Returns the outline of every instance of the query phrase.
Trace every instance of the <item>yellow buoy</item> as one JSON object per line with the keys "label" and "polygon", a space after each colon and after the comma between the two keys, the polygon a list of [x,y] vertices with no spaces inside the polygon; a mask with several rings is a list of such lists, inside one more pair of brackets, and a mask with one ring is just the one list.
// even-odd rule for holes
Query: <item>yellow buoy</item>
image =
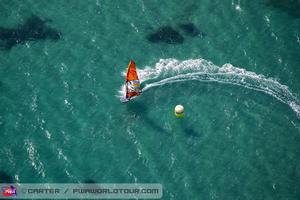
{"label": "yellow buoy", "polygon": [[174,110],[175,112],[175,116],[178,117],[184,117],[184,107],[181,105],[177,105]]}

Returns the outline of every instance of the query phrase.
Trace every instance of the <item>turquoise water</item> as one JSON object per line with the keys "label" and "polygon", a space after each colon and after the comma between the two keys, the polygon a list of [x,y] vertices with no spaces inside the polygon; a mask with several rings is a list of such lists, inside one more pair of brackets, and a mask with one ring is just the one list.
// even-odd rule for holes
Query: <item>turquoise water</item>
{"label": "turquoise water", "polygon": [[[47,26],[61,33],[60,40],[41,39],[34,41],[26,40],[21,44],[0,51],[0,169],[1,181],[27,183],[72,183],[93,181],[101,183],[162,183],[164,199],[300,199],[300,69],[300,17],[298,1],[269,0],[251,1],[165,1],[152,0],[120,1],[66,1],[22,1],[0,0],[0,27],[17,28],[33,15],[47,21]],[[131,58],[137,63],[144,91],[140,97],[126,104],[121,104],[119,98],[127,65]],[[170,26],[185,39],[179,44],[153,43],[146,38],[162,26]],[[181,23],[193,23],[202,36],[192,37],[178,28]],[[178,103],[185,106],[185,119],[174,118],[173,109]]]}

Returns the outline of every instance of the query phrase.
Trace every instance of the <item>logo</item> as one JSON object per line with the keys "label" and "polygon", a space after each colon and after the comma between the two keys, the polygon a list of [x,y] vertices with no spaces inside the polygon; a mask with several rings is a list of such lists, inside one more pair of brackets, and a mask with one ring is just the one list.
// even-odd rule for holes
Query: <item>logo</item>
{"label": "logo", "polygon": [[2,187],[2,195],[5,197],[13,197],[17,196],[16,187],[15,187],[11,185],[12,186],[8,186]]}

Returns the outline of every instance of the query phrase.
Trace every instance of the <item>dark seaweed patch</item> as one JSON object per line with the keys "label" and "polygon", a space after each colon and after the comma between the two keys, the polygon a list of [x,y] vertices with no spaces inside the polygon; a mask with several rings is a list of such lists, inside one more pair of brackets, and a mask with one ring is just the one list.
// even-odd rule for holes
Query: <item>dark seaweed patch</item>
{"label": "dark seaweed patch", "polygon": [[161,27],[153,33],[148,35],[147,37],[148,41],[149,41],[153,43],[159,43],[176,44],[180,44],[184,42],[184,39],[182,35],[177,31],[172,28],[173,27],[168,26],[165,26]]}
{"label": "dark seaweed patch", "polygon": [[189,36],[196,37],[196,36],[205,37],[206,35],[205,33],[200,31],[193,23],[186,23],[184,24],[179,24],[178,28],[179,27],[182,31],[184,31],[185,34]]}
{"label": "dark seaweed patch", "polygon": [[5,172],[4,171],[0,171],[0,183],[13,183],[13,178]]}
{"label": "dark seaweed patch", "polygon": [[86,180],[82,183],[95,184],[96,182],[96,181],[92,179],[88,179]]}
{"label": "dark seaweed patch", "polygon": [[14,46],[18,44],[23,44],[27,42],[28,41],[33,41],[51,39],[49,40],[55,41],[59,40],[61,37],[61,33],[50,27],[45,24],[50,20],[44,20],[34,15],[27,19],[25,23],[15,28],[6,28],[0,27],[0,41],[1,39],[0,45],[3,49],[8,50],[9,50]]}
{"label": "dark seaweed patch", "polygon": [[291,16],[298,18],[300,17],[300,1],[298,0],[270,0],[267,2],[267,6],[268,5],[281,10],[287,13]]}

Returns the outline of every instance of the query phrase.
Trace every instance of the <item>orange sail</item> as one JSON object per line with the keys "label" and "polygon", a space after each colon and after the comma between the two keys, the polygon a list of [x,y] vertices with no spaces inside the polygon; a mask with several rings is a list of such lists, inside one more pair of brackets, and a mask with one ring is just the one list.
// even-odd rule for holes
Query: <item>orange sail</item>
{"label": "orange sail", "polygon": [[126,77],[126,82],[135,80],[139,80],[136,69],[136,67],[135,63],[132,59],[129,63]]}
{"label": "orange sail", "polygon": [[139,96],[141,92],[140,86],[140,82],[138,76],[135,63],[133,60],[131,60],[128,66],[128,70],[127,70],[125,86],[126,86],[126,99],[130,99],[136,96]]}

